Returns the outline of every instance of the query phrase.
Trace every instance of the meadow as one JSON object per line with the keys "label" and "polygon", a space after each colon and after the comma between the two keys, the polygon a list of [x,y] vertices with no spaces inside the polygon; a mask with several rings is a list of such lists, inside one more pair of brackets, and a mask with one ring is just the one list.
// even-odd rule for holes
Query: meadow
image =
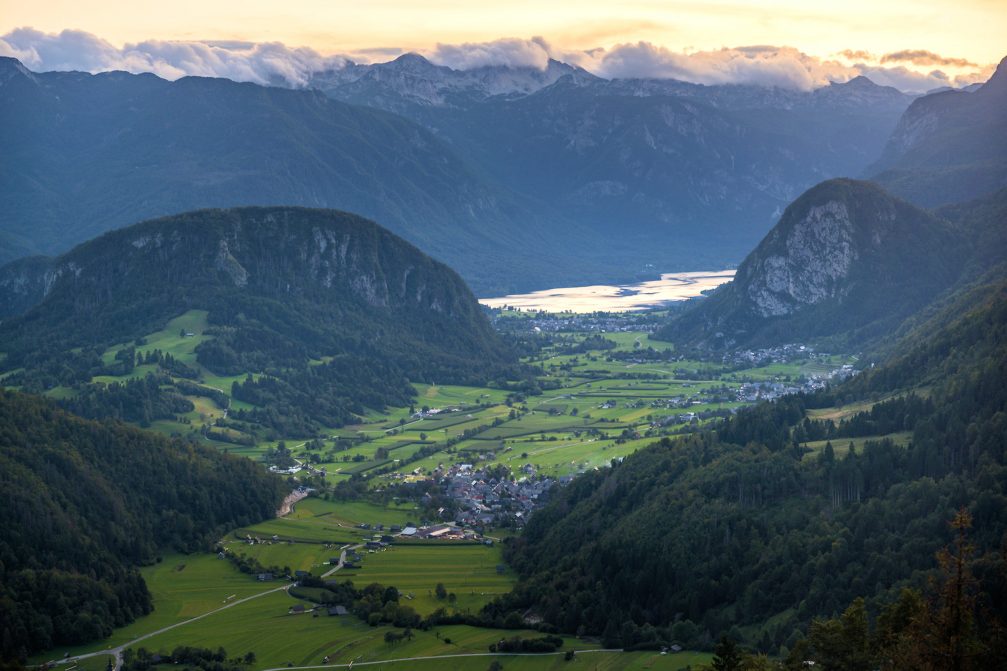
{"label": "meadow", "polygon": [[[516,581],[516,575],[503,564],[502,552],[499,547],[448,541],[433,542],[395,543],[385,550],[363,555],[362,569],[344,572],[346,576],[358,584],[377,583],[396,586],[402,595],[400,602],[406,603],[422,615],[427,615],[442,607],[475,613],[486,603],[495,597],[509,591]],[[441,582],[448,593],[455,593],[455,602],[435,598],[435,586]]]}
{"label": "meadow", "polygon": [[[790,380],[803,375],[822,374],[847,360],[804,360],[734,371],[714,363],[683,360],[659,363],[614,359],[609,354],[647,347],[666,348],[641,331],[604,334],[615,343],[614,349],[565,354],[546,350],[528,363],[541,369],[542,394],[524,396],[493,388],[419,384],[411,407],[369,409],[355,425],[325,428],[320,443],[274,437],[245,446],[217,442],[219,448],[257,460],[283,440],[297,458],[325,471],[329,482],[361,475],[372,488],[391,481],[426,478],[436,467],[465,462],[478,466],[502,464],[516,473],[529,464],[540,474],[557,477],[602,467],[686,425],[711,421],[709,411],[726,414],[741,406],[735,393],[742,382]],[[222,646],[232,655],[256,652],[256,669],[319,664],[326,655],[333,664],[459,654],[481,656],[381,664],[372,668],[485,669],[494,658],[510,669],[548,669],[567,664],[560,656],[530,657],[486,656],[490,643],[515,633],[464,626],[437,627],[397,643],[385,642],[386,626],[370,627],[353,616],[332,617],[284,591],[285,582],[259,582],[216,554],[166,555],[160,563],[141,569],[154,598],[154,612],[117,631],[107,641],[74,649],[73,653],[107,649],[252,595],[262,595],[141,641],[148,650],[169,652],[175,645]],[[503,562],[500,546],[448,541],[401,541],[382,551],[364,552],[357,568],[337,572],[332,578],[396,586],[402,600],[424,616],[438,609],[477,612],[487,601],[509,590],[517,578]],[[231,531],[220,542],[227,552],[255,559],[262,565],[324,574],[343,547],[360,545],[378,532],[358,525],[404,526],[422,521],[417,503],[344,502],[311,496],[297,503],[290,515]],[[219,377],[197,365],[195,347],[206,339],[207,313],[191,310],[145,338],[140,352],[158,349],[199,370],[201,383],[230,395],[231,382],[244,376]],[[577,667],[590,669],[677,669],[709,661],[710,655],[594,652],[577,655]],[[225,410],[206,397],[190,395],[196,409],[174,421],[157,421],[152,428],[165,433],[187,433],[222,416]],[[596,648],[597,644],[569,639],[565,648]],[[434,589],[439,582],[454,599],[438,599]],[[289,607],[302,602],[310,612],[293,616]],[[83,671],[99,671],[97,657],[81,667]],[[111,361],[119,348],[113,346],[103,355]],[[66,652],[54,649],[46,658]],[[146,374],[142,365],[132,375]]]}
{"label": "meadow", "polygon": [[[320,448],[303,439],[243,435],[237,429],[215,427],[215,431],[235,442],[210,439],[195,432],[225,416],[227,410],[205,396],[188,395],[195,409],[172,420],[156,420],[150,428],[166,434],[188,434],[228,452],[257,460],[283,442],[299,460],[324,471],[330,483],[361,475],[375,487],[396,476],[411,479],[426,477],[433,469],[453,463],[502,464],[511,468],[530,463],[541,473],[559,477],[601,467],[632,452],[665,433],[708,420],[712,413],[724,414],[744,405],[734,397],[741,383],[789,380],[811,375],[822,375],[850,360],[846,357],[815,357],[741,370],[729,370],[717,363],[682,359],[660,362],[612,358],[612,353],[671,349],[669,344],[653,340],[643,330],[602,334],[614,347],[571,354],[548,347],[528,363],[540,369],[543,394],[521,398],[496,388],[415,384],[416,396],[410,407],[368,409],[355,425],[324,428]],[[197,364],[195,348],[209,337],[206,311],[191,310],[168,322],[163,329],[147,335],[136,348],[141,354],[158,350],[199,371],[199,384],[230,396],[231,384],[245,375],[219,376]],[[278,527],[270,521],[242,532],[312,542],[348,543],[360,537],[343,519],[332,515],[324,518],[293,516],[299,523]],[[129,376],[94,378],[98,382],[113,382],[154,372],[155,364],[138,366]],[[102,358],[109,363],[128,342],[108,348]],[[49,395],[62,398],[73,393],[71,389],[56,388]],[[390,524],[404,521],[391,510]],[[572,333],[572,343],[589,335]],[[249,407],[230,398],[231,407]],[[380,515],[371,522],[384,522]]]}

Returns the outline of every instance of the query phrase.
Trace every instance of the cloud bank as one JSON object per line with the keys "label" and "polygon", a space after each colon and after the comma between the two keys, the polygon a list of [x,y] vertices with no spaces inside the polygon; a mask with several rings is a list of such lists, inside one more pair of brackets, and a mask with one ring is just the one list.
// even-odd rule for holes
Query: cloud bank
{"label": "cloud bank", "polygon": [[190,42],[149,40],[117,48],[108,42],[89,33],[77,30],[65,30],[57,34],[48,34],[29,28],[19,28],[0,37],[0,55],[18,58],[27,68],[37,71],[74,70],[93,72],[120,70],[136,73],[148,71],[171,81],[187,75],[227,78],[238,81],[266,84],[286,83],[294,87],[306,85],[313,72],[344,67],[347,59],[342,56],[323,56],[309,48],[291,48],[280,43]]}
{"label": "cloud bank", "polygon": [[[927,50],[904,50],[877,56],[865,51],[848,49],[826,59],[811,56],[791,47],[755,46],[683,52],[642,41],[586,51],[562,51],[540,37],[528,39],[506,38],[483,43],[441,44],[422,52],[432,62],[462,71],[490,65],[544,69],[551,58],[575,65],[604,78],[672,78],[702,84],[748,84],[807,90],[864,75],[877,83],[916,93],[944,86],[959,87],[988,79],[995,66],[980,66],[962,58],[945,57]],[[35,71],[62,70],[151,72],[169,80],[188,75],[220,77],[263,84],[307,85],[314,72],[342,68],[350,59],[365,62],[386,60],[401,52],[394,47],[359,51],[354,54],[325,56],[310,48],[293,48],[280,43],[146,41],[117,47],[90,33],[73,29],[50,35],[30,28],[20,28],[0,37],[0,55],[13,56]]]}

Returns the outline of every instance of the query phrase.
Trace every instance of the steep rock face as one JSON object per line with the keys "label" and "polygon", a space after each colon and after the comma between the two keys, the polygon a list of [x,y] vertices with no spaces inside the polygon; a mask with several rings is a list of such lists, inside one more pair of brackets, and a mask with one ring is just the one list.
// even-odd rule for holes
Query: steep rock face
{"label": "steep rock face", "polygon": [[674,320],[662,333],[664,338],[711,347],[772,344],[840,336],[854,341],[875,336],[900,317],[910,314],[954,283],[962,269],[967,251],[967,242],[949,223],[894,197],[871,183],[851,180],[830,180],[810,189],[787,208],[780,221],[740,266],[734,280]]}
{"label": "steep rock face", "polygon": [[0,267],[0,320],[24,312],[42,300],[56,278],[51,272],[52,258],[36,256],[22,258]]}
{"label": "steep rock face", "polygon": [[[478,306],[460,278],[449,269],[370,221],[345,213],[299,208],[237,208],[228,210],[205,210],[146,222],[106,234],[56,259],[39,258],[15,262],[3,268],[4,304],[14,304],[14,296],[35,297],[37,302],[67,300],[79,317],[94,309],[107,309],[106,303],[165,300],[184,287],[200,288],[209,296],[243,291],[275,299],[310,299],[335,305],[353,303],[372,308],[418,310],[468,317],[478,314]],[[182,293],[185,304],[195,305],[202,299]]]}
{"label": "steep rock face", "polygon": [[[812,305],[840,295],[848,288],[845,281],[852,266],[859,256],[853,241],[853,224],[846,204],[838,200],[831,200],[813,207],[787,233],[775,228],[769,237],[769,246],[778,251],[746,266],[747,294],[753,304],[756,313],[764,317],[789,314],[806,305]],[[895,217],[893,212],[879,213],[878,224],[883,225]]]}
{"label": "steep rock face", "polygon": [[890,191],[915,203],[929,207],[973,199],[1007,186],[1007,58],[1004,58],[989,81],[974,91],[945,90],[922,97],[913,102],[902,116],[878,161],[866,173]]}

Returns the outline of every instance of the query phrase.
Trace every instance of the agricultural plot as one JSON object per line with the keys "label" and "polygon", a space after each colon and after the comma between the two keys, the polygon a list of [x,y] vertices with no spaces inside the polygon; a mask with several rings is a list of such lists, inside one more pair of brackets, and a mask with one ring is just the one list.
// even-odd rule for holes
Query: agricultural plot
{"label": "agricultural plot", "polygon": [[845,455],[849,450],[851,443],[857,451],[861,451],[867,442],[875,442],[887,439],[891,440],[895,445],[906,446],[911,442],[912,432],[899,432],[881,436],[872,436],[852,438],[837,438],[830,441],[824,440],[807,442],[802,445],[812,451],[804,455],[804,459],[812,458],[821,452],[827,443],[831,442],[836,456],[840,457]]}
{"label": "agricultural plot", "polygon": [[[613,349],[588,351],[577,354],[553,354],[546,350],[533,364],[542,370],[541,381],[546,390],[540,395],[514,398],[505,390],[451,385],[414,384],[417,395],[410,407],[367,410],[359,425],[326,428],[320,449],[308,451],[305,438],[283,440],[297,459],[324,469],[331,480],[362,476],[378,482],[384,472],[395,471],[419,478],[441,463],[499,463],[513,465],[515,453],[532,455],[530,462],[559,476],[601,466],[641,446],[662,432],[672,431],[689,421],[707,421],[713,412],[725,413],[743,405],[734,396],[742,381],[775,379],[822,372],[846,359],[802,361],[728,373],[717,363],[684,360],[660,362],[608,359],[611,354],[650,349],[668,350],[669,344],[651,340],[645,331],[601,333],[616,345]],[[207,339],[207,312],[192,310],[171,320],[162,329],[145,337],[137,352],[145,353],[159,350],[200,371],[202,385],[230,396],[231,384],[245,375],[217,376],[197,365],[195,348]],[[196,408],[176,421],[156,420],[151,428],[164,433],[188,434],[225,416],[226,410],[208,397],[188,396]],[[216,438],[202,440],[227,452],[259,460],[284,437],[242,444],[248,437],[232,428],[215,427]],[[283,525],[289,536],[298,540],[344,542],[351,537],[337,526],[307,522]],[[253,531],[284,536],[280,527],[268,524]],[[111,363],[124,344],[107,349],[102,358]],[[137,367],[130,376],[138,377],[156,369],[152,364]],[[433,408],[442,411],[418,419],[412,412]],[[112,382],[126,378],[106,376],[99,381]],[[231,400],[232,408],[250,406]],[[57,389],[52,395],[73,393]]]}
{"label": "agricultural plot", "polygon": [[[395,543],[386,550],[363,555],[362,569],[339,574],[361,584],[374,582],[396,586],[400,592],[400,602],[408,604],[423,616],[441,607],[475,612],[495,597],[509,591],[517,578],[503,563],[502,552],[497,545],[490,547],[480,544],[465,544],[449,541],[435,542]],[[447,592],[455,595],[455,601],[436,598],[435,586],[442,582]]]}
{"label": "agricultural plot", "polygon": [[[712,655],[707,653],[683,652],[676,654],[662,655],[656,652],[585,652],[576,656],[575,661],[577,671],[635,671],[642,670],[665,671],[680,671],[708,666],[712,660]],[[448,667],[453,671],[484,671],[495,659],[508,671],[568,671],[572,662],[565,661],[562,653],[546,656],[492,656],[448,659],[411,660],[407,663],[393,662],[370,665],[368,669],[382,671],[403,671],[404,667],[421,671],[440,671]],[[583,649],[583,644],[577,644],[576,649]]]}
{"label": "agricultural plot", "polygon": [[131,624],[115,630],[110,638],[83,646],[71,648],[56,648],[44,654],[45,659],[61,657],[65,651],[79,654],[114,647],[146,634],[219,608],[230,601],[260,593],[269,588],[236,570],[230,562],[218,558],[216,554],[199,553],[191,555],[174,554],[164,556],[160,563],[139,569],[153,598],[154,609],[150,614],[140,617]]}
{"label": "agricultural plot", "polygon": [[[255,667],[261,669],[322,664],[325,656],[334,664],[359,663],[387,659],[488,652],[488,646],[502,637],[500,631],[463,626],[438,627],[426,632],[414,630],[413,639],[388,644],[383,637],[390,627],[370,627],[353,616],[331,616],[309,612],[314,604],[294,599],[281,591],[244,603],[213,616],[213,626],[181,627],[143,641],[148,650],[167,652],[179,645],[215,648],[222,645],[231,655],[254,651],[257,658]],[[290,614],[289,608],[298,602],[310,610],[302,614]],[[590,647],[571,638],[566,647]],[[516,632],[528,636],[538,636],[537,632]]]}
{"label": "agricultural plot", "polygon": [[[319,545],[325,543],[345,544],[359,542],[365,536],[369,538],[375,532],[358,529],[359,524],[403,525],[408,521],[414,521],[418,511],[413,504],[381,506],[363,501],[345,502],[326,501],[318,498],[308,498],[296,504],[294,512],[290,516],[270,520],[235,531],[232,537],[241,539],[248,535],[266,540],[275,535],[281,540],[290,540]],[[249,550],[254,547],[270,547],[270,546],[248,546]]]}

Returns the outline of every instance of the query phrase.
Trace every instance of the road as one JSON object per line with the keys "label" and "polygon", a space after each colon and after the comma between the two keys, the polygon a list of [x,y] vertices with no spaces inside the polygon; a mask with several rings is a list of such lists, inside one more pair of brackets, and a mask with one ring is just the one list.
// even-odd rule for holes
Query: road
{"label": "road", "polygon": [[[289,590],[294,584],[291,583],[236,600],[223,606],[183,621],[175,623],[140,636],[117,647],[50,661],[50,665],[68,663],[99,656],[112,655],[115,661],[114,670],[120,671],[123,661],[123,651],[134,646],[140,642],[176,628],[192,623],[238,605],[276,592]],[[403,658],[364,662],[307,666],[279,667],[264,671],[287,671],[299,669],[351,668],[355,665],[360,666],[417,661],[432,659],[448,659],[468,657],[523,656],[546,656],[566,654],[565,651],[552,653],[463,653],[448,655]],[[359,549],[363,544],[345,546],[341,551],[337,565],[322,575],[323,579],[343,568],[347,551]],[[602,652],[622,652],[617,649],[593,649],[576,651],[576,655]]]}
{"label": "road", "polygon": [[[516,657],[528,657],[565,655],[566,651],[548,653],[463,653],[448,655],[424,656],[360,662],[337,663],[322,665],[277,667],[263,671],[282,671],[337,668],[352,668],[356,666],[364,666],[428,660],[443,660],[459,658],[490,657],[499,657],[503,656]],[[624,652],[620,649],[590,649],[573,651],[578,655],[596,653],[613,653]]]}
{"label": "road", "polygon": [[139,642],[176,628],[205,618],[227,609],[263,596],[281,591],[287,590],[293,585],[288,584],[261,592],[251,596],[236,600],[221,607],[183,621],[175,623],[152,632],[145,634],[114,648],[73,656],[58,660],[53,660],[49,664],[62,664],[98,656],[113,655],[115,660],[114,670],[118,671],[122,665],[122,654],[125,649],[133,647]]}

